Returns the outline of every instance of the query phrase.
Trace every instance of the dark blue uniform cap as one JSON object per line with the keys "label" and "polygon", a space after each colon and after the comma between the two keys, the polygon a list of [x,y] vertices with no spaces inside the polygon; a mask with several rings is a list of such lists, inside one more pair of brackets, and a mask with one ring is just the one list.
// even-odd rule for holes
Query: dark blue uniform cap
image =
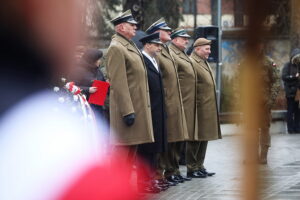
{"label": "dark blue uniform cap", "polygon": [[159,37],[159,33],[157,32],[158,33],[154,33],[147,35],[139,40],[139,41],[143,43],[143,45],[147,43],[149,43],[162,44],[162,42],[161,42]]}
{"label": "dark blue uniform cap", "polygon": [[173,30],[168,26],[163,18],[160,19],[152,24],[146,31],[147,34],[149,34],[153,33],[158,30],[162,30],[171,31]]}

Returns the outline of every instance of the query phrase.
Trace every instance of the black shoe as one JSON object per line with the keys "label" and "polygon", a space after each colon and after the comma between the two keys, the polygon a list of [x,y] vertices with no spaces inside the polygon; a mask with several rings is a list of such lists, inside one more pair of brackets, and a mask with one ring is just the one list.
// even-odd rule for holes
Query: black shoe
{"label": "black shoe", "polygon": [[183,183],[185,181],[182,176],[174,175],[175,181],[176,179],[179,183]]}
{"label": "black shoe", "polygon": [[168,181],[172,183],[175,183],[177,185],[179,182],[177,178],[174,177],[176,176],[170,176],[166,178],[167,180]]}
{"label": "black shoe", "polygon": [[163,178],[165,179],[159,179],[158,181],[162,183],[163,184],[165,184],[169,186],[175,186],[179,183],[177,182],[172,182],[168,180],[166,179],[168,178]]}
{"label": "black shoe", "polygon": [[212,176],[216,174],[215,172],[209,172],[205,170],[207,169],[201,169],[197,172],[199,173],[199,172],[208,176]]}
{"label": "black shoe", "polygon": [[170,187],[171,186],[175,186],[179,183],[175,182],[171,182],[167,181]]}
{"label": "black shoe", "polygon": [[168,180],[167,182],[165,179],[159,179],[154,181],[155,183],[156,184],[163,189],[165,189],[169,188],[170,184],[169,186]]}
{"label": "black shoe", "polygon": [[177,175],[179,178],[184,180],[185,181],[191,181],[193,179],[190,177],[184,177],[180,175]]}
{"label": "black shoe", "polygon": [[162,191],[163,191],[160,187],[153,185],[147,185],[149,186],[139,187],[138,190],[140,193],[158,193]]}
{"label": "black shoe", "polygon": [[187,177],[194,178],[206,178],[207,176],[207,175],[200,172],[200,173],[197,171],[193,171],[195,172],[187,172]]}
{"label": "black shoe", "polygon": [[175,186],[179,183],[173,182],[171,182],[164,178],[165,179],[161,179],[163,182],[169,186]]}

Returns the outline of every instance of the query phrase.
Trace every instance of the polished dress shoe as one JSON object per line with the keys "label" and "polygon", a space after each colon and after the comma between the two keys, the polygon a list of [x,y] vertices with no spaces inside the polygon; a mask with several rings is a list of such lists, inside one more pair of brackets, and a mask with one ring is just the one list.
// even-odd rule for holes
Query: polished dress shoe
{"label": "polished dress shoe", "polygon": [[148,186],[144,186],[138,187],[138,191],[141,193],[158,193],[164,190],[161,189],[161,188],[155,185],[146,185]]}
{"label": "polished dress shoe", "polygon": [[181,181],[175,176],[170,176],[166,178],[169,182],[172,182],[177,184],[180,183],[184,182],[185,181]]}
{"label": "polished dress shoe", "polygon": [[185,181],[182,176],[174,175],[175,179],[176,180],[180,183],[183,183]]}
{"label": "polished dress shoe", "polygon": [[204,168],[205,169],[201,169],[197,172],[203,173],[201,174],[206,174],[208,176],[212,176],[216,174],[215,172],[209,172]]}
{"label": "polished dress shoe", "polygon": [[157,180],[159,185],[161,184],[165,185],[169,187],[172,186],[176,186],[177,184],[178,183],[168,181],[167,179],[159,179]]}
{"label": "polished dress shoe", "polygon": [[169,188],[170,185],[167,183],[169,182],[167,182],[163,179],[156,179],[158,180],[154,180],[155,184],[157,184],[163,191]]}
{"label": "polished dress shoe", "polygon": [[185,181],[191,181],[193,179],[190,177],[184,177],[180,175],[177,175],[178,178],[179,176],[179,178],[184,180]]}
{"label": "polished dress shoe", "polygon": [[165,179],[161,179],[163,182],[164,180],[164,183],[168,184],[170,186],[175,186],[179,183],[178,182],[174,180],[175,181],[169,181],[166,177]]}
{"label": "polished dress shoe", "polygon": [[194,178],[206,178],[207,176],[207,175],[202,173],[198,171],[193,171],[195,172],[187,172],[187,177]]}
{"label": "polished dress shoe", "polygon": [[176,182],[173,182],[167,181],[170,187],[171,186],[175,186],[179,183]]}

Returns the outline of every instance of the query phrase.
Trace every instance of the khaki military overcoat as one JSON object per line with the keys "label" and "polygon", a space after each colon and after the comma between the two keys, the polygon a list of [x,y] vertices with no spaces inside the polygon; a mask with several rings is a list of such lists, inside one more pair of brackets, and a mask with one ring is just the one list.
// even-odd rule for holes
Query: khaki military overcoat
{"label": "khaki military overcoat", "polygon": [[188,132],[188,140],[197,140],[197,117],[196,112],[197,114],[196,101],[196,75],[192,63],[187,55],[173,44],[172,42],[169,47],[170,47],[170,52],[175,61],[177,68],[178,75],[182,97],[182,99],[186,121]]}
{"label": "khaki military overcoat", "polygon": [[162,75],[164,90],[165,96],[165,100],[167,116],[167,134],[168,142],[174,142],[183,141],[188,139],[188,134],[186,122],[182,100],[179,82],[178,77],[177,70],[175,62],[170,54],[170,50],[167,46],[163,46],[161,53],[157,55],[156,59],[157,58]]}
{"label": "khaki military overcoat", "polygon": [[201,59],[194,51],[190,57],[197,75],[197,106],[198,128],[198,139],[201,141],[208,141],[212,140],[221,139],[221,133],[220,128],[218,111],[217,104],[216,92],[215,81],[210,67],[208,63],[202,59]]}
{"label": "khaki military overcoat", "polygon": [[[109,80],[111,85],[110,88],[110,118],[112,143],[116,145],[133,145],[154,142],[151,114],[147,73],[141,53],[136,47],[133,42],[118,34],[117,34],[112,37],[111,43],[108,49],[107,58],[107,71]],[[123,117],[131,113],[135,113],[135,123],[131,126],[127,126],[123,121]]]}

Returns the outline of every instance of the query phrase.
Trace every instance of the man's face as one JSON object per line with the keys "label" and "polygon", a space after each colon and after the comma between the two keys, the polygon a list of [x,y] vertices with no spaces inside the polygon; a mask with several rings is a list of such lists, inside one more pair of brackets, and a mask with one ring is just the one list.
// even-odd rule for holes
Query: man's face
{"label": "man's face", "polygon": [[161,45],[159,44],[153,43],[149,43],[145,45],[147,45],[147,50],[150,55],[150,56],[155,57],[161,50]]}
{"label": "man's face", "polygon": [[164,43],[165,43],[171,40],[170,35],[171,35],[171,31],[161,30],[159,30],[160,36],[160,40]]}
{"label": "man's face", "polygon": [[133,24],[125,22],[126,23],[121,24],[123,25],[123,31],[125,35],[126,33],[126,37],[131,39],[131,38],[135,36],[137,27],[135,26],[137,25]]}
{"label": "man's face", "polygon": [[201,45],[203,46],[199,46],[195,48],[196,54],[202,58],[202,59],[207,60],[211,52],[211,46],[209,45]]}
{"label": "man's face", "polygon": [[184,50],[186,49],[189,42],[189,39],[184,37],[177,37],[172,40],[172,41],[179,49]]}

